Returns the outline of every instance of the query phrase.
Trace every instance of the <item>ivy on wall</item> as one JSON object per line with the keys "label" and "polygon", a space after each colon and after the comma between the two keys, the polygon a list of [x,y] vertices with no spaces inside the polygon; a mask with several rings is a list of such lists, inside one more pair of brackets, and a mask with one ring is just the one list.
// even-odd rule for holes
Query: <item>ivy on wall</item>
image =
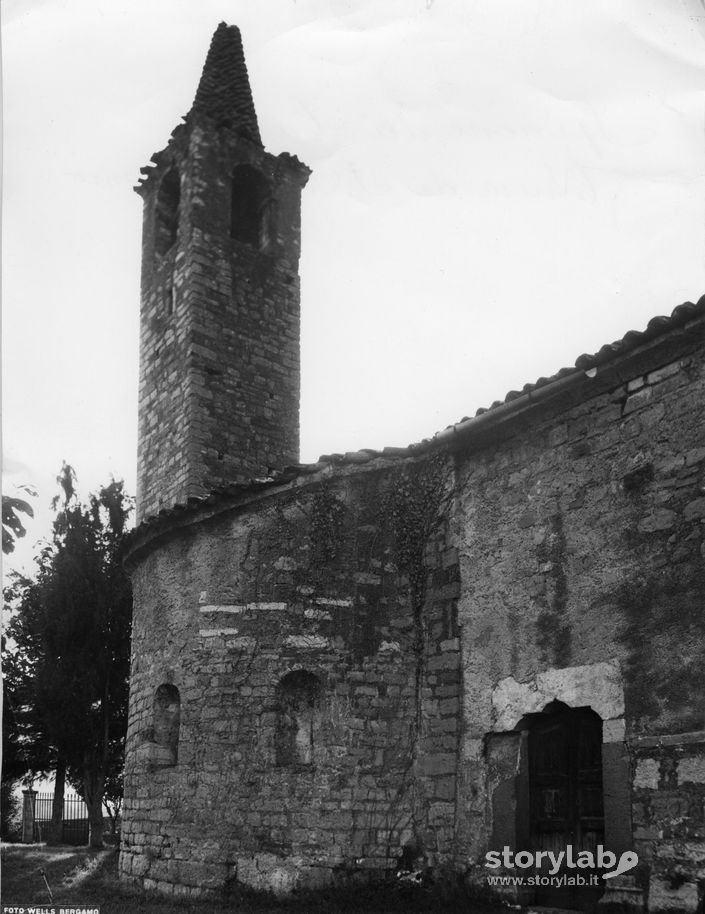
{"label": "ivy on wall", "polygon": [[346,508],[333,494],[328,487],[323,487],[316,494],[312,503],[310,519],[310,535],[312,550],[312,562],[319,563],[331,562],[339,558],[343,545]]}
{"label": "ivy on wall", "polygon": [[393,486],[382,500],[380,511],[380,526],[389,529],[393,537],[398,568],[408,578],[410,607],[413,624],[413,649],[415,657],[414,686],[414,708],[408,740],[410,751],[408,765],[399,787],[398,796],[400,800],[407,794],[411,800],[411,822],[403,811],[399,821],[390,822],[388,854],[392,852],[392,834],[403,824],[413,835],[406,845],[400,867],[416,870],[423,867],[423,800],[419,795],[416,769],[420,748],[419,740],[423,722],[423,691],[428,624],[425,606],[431,570],[429,559],[436,560],[431,554],[434,536],[440,533],[448,499],[453,496],[448,464],[441,458],[432,458],[421,463],[409,465],[396,475]]}
{"label": "ivy on wall", "polygon": [[394,486],[383,499],[381,513],[383,525],[389,525],[394,535],[397,561],[400,569],[409,577],[411,601],[415,616],[419,622],[425,599],[428,574],[425,558],[427,548],[443,514],[443,505],[449,494],[447,465],[442,458],[432,458],[424,462],[407,466],[395,479]]}

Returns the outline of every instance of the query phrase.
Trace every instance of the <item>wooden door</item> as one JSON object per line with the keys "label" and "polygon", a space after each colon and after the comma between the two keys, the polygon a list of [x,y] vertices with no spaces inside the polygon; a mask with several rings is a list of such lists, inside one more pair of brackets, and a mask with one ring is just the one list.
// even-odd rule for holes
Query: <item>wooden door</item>
{"label": "wooden door", "polygon": [[[529,732],[530,833],[532,850],[552,851],[556,856],[571,846],[574,860],[582,850],[595,853],[597,845],[604,843],[604,827],[601,750],[602,740],[602,720],[589,709],[572,709],[555,702],[555,706],[547,713],[536,715]],[[535,903],[590,912],[604,889],[600,886],[554,885],[537,887]],[[599,871],[565,867],[565,857],[558,876],[587,878],[600,875]],[[537,875],[548,876],[552,866],[545,863],[537,871]]]}

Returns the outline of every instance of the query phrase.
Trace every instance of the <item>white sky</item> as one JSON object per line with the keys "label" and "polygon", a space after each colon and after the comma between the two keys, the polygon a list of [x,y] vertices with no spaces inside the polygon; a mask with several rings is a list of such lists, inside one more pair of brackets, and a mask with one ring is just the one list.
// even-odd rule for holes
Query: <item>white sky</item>
{"label": "white sky", "polygon": [[4,108],[3,265],[3,412],[6,491],[23,482],[39,486],[38,513],[18,561],[45,529],[45,514],[63,458],[76,468],[84,494],[116,474],[135,489],[136,421],[141,200],[132,192],[138,173],[190,107],[213,31],[222,19],[241,28],[263,140],[269,152],[293,152],[314,170],[304,194],[302,276],[302,460],[314,461],[319,454],[415,442],[617,338],[705,292],[705,18],[700,0],[320,0],[2,0]]}

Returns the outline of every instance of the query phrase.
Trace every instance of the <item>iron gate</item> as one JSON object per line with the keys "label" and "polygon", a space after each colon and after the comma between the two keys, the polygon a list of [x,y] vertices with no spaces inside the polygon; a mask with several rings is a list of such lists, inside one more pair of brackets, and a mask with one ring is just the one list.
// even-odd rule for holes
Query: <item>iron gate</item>
{"label": "iron gate", "polygon": [[[62,832],[62,843],[73,845],[83,845],[88,843],[89,829],[88,810],[84,801],[78,795],[68,795],[64,797]],[[48,829],[51,823],[53,798],[53,793],[37,793],[35,804],[34,840],[40,842],[46,839]]]}

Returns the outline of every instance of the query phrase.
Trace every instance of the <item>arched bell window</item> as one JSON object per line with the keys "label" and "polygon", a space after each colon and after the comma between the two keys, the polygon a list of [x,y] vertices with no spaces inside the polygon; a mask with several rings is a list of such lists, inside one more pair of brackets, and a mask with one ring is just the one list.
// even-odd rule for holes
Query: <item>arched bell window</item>
{"label": "arched bell window", "polygon": [[178,171],[174,166],[163,176],[158,189],[155,205],[154,230],[155,239],[154,243],[156,252],[160,257],[167,253],[176,241],[178,229],[180,198],[180,177]]}
{"label": "arched bell window", "polygon": [[250,165],[243,164],[236,167],[232,175],[231,198],[231,221],[230,234],[233,239],[260,249],[266,248],[270,239],[271,201],[268,181],[263,175]]}

